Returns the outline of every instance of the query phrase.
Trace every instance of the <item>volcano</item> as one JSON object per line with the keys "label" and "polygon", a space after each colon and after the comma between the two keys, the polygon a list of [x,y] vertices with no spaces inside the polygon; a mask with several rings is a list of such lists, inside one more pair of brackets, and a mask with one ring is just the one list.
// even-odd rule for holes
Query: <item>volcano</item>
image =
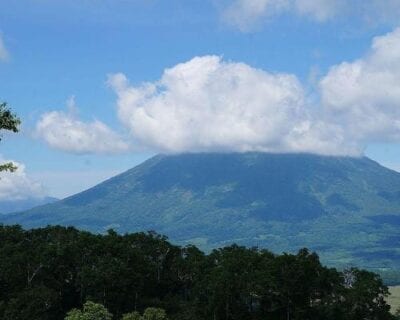
{"label": "volcano", "polygon": [[389,268],[400,269],[400,173],[390,170],[367,158],[337,157],[306,154],[275,154],[255,153],[207,153],[168,155],[158,155],[131,169],[83,192],[59,201],[22,212],[0,216],[0,222],[7,224],[20,224],[25,228],[42,227],[48,225],[67,225],[95,232],[104,232],[111,228],[121,233],[152,230],[165,235],[178,244],[194,244],[206,250],[234,243],[243,245],[264,247],[276,252],[291,252],[305,246],[318,252],[325,263],[336,266],[351,265],[380,269]]}

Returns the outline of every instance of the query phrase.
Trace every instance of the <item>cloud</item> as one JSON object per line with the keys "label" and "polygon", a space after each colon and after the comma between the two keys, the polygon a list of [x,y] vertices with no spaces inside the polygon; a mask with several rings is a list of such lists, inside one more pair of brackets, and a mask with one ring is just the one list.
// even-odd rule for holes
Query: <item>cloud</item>
{"label": "cloud", "polygon": [[0,61],[4,61],[2,62],[8,61],[9,57],[9,55],[8,50],[7,50],[2,37],[0,33]]}
{"label": "cloud", "polygon": [[252,31],[258,25],[267,19],[283,14],[291,14],[305,17],[320,22],[325,22],[334,18],[346,16],[356,20],[361,20],[370,24],[378,24],[382,23],[389,24],[397,23],[398,16],[400,15],[400,2],[397,0],[367,0],[361,1],[349,0],[235,0],[224,8],[222,15],[223,20],[228,24],[244,32]]}
{"label": "cloud", "polygon": [[136,143],[159,151],[170,152],[199,151],[224,151],[312,152],[324,154],[359,154],[359,150],[345,141],[340,127],[323,123],[315,119],[308,104],[304,90],[300,82],[294,75],[273,73],[253,68],[243,63],[226,62],[217,56],[202,56],[165,70],[160,80],[154,83],[145,83],[140,86],[131,86],[124,74],[116,74],[109,77],[109,83],[118,95],[118,114],[121,121],[130,131]]}
{"label": "cloud", "polygon": [[104,154],[119,153],[125,152],[129,150],[129,144],[123,140],[120,136],[102,122],[97,120],[90,122],[84,122],[78,119],[75,105],[73,97],[67,103],[69,112],[55,111],[44,113],[39,121],[36,125],[35,135],[43,140],[51,147],[68,152],[79,154],[94,153]]}
{"label": "cloud", "polygon": [[400,14],[400,1],[396,0],[369,0],[367,1],[360,1],[353,11],[353,16],[361,15],[361,18],[369,24],[374,25],[383,23],[385,24],[398,25],[398,18]]}
{"label": "cloud", "polygon": [[400,141],[400,89],[399,85],[400,81],[400,27],[387,35],[374,38],[370,51],[362,58],[352,62],[344,62],[331,68],[329,72],[320,82],[321,99],[325,115],[332,122],[340,125],[347,134],[349,139],[360,141]]}
{"label": "cloud", "polygon": [[385,35],[374,38],[370,49],[364,56],[357,60],[332,66],[327,74],[316,80],[317,86],[314,92],[308,92],[294,74],[272,73],[241,63],[226,61],[217,56],[198,57],[165,70],[158,81],[132,86],[124,74],[110,75],[109,83],[118,96],[117,106],[119,118],[123,125],[130,130],[135,145],[143,146],[156,151],[173,152],[231,151],[304,152],[331,155],[361,155],[368,143],[400,142],[400,45],[400,27]]}
{"label": "cloud", "polygon": [[131,140],[129,144],[101,121],[84,122],[79,120],[73,97],[68,102],[69,112],[54,111],[45,113],[36,125],[36,134],[53,147],[72,153],[116,153],[130,150],[130,144],[136,148],[168,153],[224,151],[302,152],[330,155],[360,156],[369,143],[400,142],[400,42],[400,27],[385,35],[374,38],[368,52],[359,59],[332,66],[326,74],[315,80],[316,89],[307,89],[294,74],[274,73],[252,67],[244,63],[227,61],[218,56],[201,56],[165,69],[159,80],[135,85],[130,84],[128,78],[122,73],[110,75],[108,82],[117,95],[117,111],[120,122],[131,133]]}
{"label": "cloud", "polygon": [[345,9],[348,1],[342,0],[296,0],[292,2],[292,9],[294,9],[295,13],[300,15],[307,16],[317,21],[323,22],[333,18],[341,11]]}
{"label": "cloud", "polygon": [[18,167],[17,171],[12,173],[8,172],[0,172],[0,201],[7,200],[20,200],[36,198],[42,198],[46,196],[46,191],[42,185],[38,182],[33,180],[26,174],[25,169],[25,165],[17,162],[13,160],[5,160],[0,155],[0,163],[12,162]]}
{"label": "cloud", "polygon": [[254,26],[258,24],[262,18],[265,18],[273,16],[283,12],[290,8],[290,0],[235,0],[228,6],[224,9],[222,17],[224,21],[228,24],[236,27],[240,30],[244,32],[251,30]]}

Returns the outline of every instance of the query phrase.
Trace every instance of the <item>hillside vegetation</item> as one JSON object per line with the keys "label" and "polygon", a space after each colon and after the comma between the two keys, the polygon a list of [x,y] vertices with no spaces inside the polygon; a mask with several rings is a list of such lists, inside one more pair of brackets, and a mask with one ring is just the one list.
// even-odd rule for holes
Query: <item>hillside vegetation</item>
{"label": "hillside vegetation", "polygon": [[0,200],[0,214],[10,213],[14,212],[18,212],[30,209],[35,207],[44,205],[50,203],[52,203],[58,200],[57,198],[49,197],[46,197],[42,198],[29,198],[25,199],[5,200],[6,199]]}

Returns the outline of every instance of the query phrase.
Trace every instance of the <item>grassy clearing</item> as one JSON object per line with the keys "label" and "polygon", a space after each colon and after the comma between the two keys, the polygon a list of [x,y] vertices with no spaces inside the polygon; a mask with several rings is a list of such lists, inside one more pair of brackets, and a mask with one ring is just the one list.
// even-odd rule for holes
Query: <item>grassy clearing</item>
{"label": "grassy clearing", "polygon": [[391,310],[393,314],[399,307],[400,309],[400,285],[398,286],[391,286],[390,285],[389,290],[391,294],[387,300],[388,304],[391,305]]}

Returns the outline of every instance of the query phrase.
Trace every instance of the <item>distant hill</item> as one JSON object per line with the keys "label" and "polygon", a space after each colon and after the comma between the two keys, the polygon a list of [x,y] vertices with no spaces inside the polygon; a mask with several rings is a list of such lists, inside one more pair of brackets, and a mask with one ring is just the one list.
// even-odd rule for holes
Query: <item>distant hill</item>
{"label": "distant hill", "polygon": [[47,204],[52,203],[59,200],[59,199],[52,197],[46,197],[42,198],[32,198],[17,200],[0,200],[0,213],[7,213],[18,212],[28,210],[35,207]]}
{"label": "distant hill", "polygon": [[336,266],[355,264],[359,266],[381,270],[388,268],[400,269],[400,174],[386,168],[367,158],[329,157],[305,154],[234,153],[230,154],[205,154],[159,155],[132,169],[83,192],[60,201],[15,214],[0,217],[4,223],[19,223],[26,227],[37,227],[49,224],[73,225],[83,229],[99,232],[112,228],[120,232],[144,230],[155,230],[170,237],[173,241],[183,244],[192,242],[205,250],[234,242],[245,245],[266,247],[277,252],[296,250],[301,247],[308,247],[319,252],[324,262]]}

